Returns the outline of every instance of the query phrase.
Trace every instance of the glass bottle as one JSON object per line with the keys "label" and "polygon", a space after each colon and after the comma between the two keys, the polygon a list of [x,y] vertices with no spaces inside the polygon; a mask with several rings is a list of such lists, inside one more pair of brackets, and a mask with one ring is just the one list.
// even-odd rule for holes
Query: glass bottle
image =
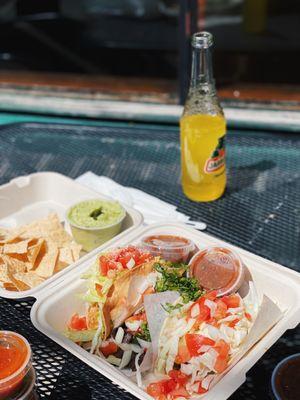
{"label": "glass bottle", "polygon": [[218,199],[224,192],[226,185],[225,146],[226,121],[221,107],[217,97],[212,68],[211,53],[211,47],[213,44],[213,38],[211,34],[207,32],[200,32],[193,35],[192,40],[193,53],[192,56],[192,68],[190,88],[180,123],[181,153],[182,183],[183,190],[185,194],[189,199],[200,202],[212,201]]}

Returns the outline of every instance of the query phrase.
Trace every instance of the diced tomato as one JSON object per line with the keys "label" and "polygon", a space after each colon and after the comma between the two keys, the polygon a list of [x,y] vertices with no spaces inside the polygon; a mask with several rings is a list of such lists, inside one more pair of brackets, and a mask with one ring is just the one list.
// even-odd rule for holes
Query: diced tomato
{"label": "diced tomato", "polygon": [[235,327],[235,326],[240,320],[237,318],[235,319],[234,320],[229,322],[228,325],[228,326],[232,328]]}
{"label": "diced tomato", "polygon": [[95,283],[95,289],[98,295],[101,296],[102,296],[102,290],[103,286],[97,283]]}
{"label": "diced tomato", "polygon": [[80,317],[77,313],[73,315],[70,321],[69,326],[70,329],[78,331],[85,330],[87,329],[87,324],[86,317],[84,316]]}
{"label": "diced tomato", "polygon": [[147,393],[153,397],[157,398],[162,395],[165,395],[171,392],[175,389],[177,384],[174,380],[170,379],[166,379],[161,381],[152,383],[148,385],[147,389]]}
{"label": "diced tomato", "polygon": [[227,305],[228,308],[236,308],[240,306],[240,300],[239,296],[235,295],[236,294],[232,294],[228,296],[224,296],[220,299]]}
{"label": "diced tomato", "polygon": [[188,380],[188,375],[185,374],[179,370],[170,370],[168,374],[171,379],[176,380],[174,381],[180,385],[184,385]]}
{"label": "diced tomato", "polygon": [[218,352],[219,356],[226,359],[228,356],[230,348],[229,344],[222,339],[221,339],[219,340],[218,340],[214,347],[214,349]]}
{"label": "diced tomato", "polygon": [[139,265],[151,260],[152,259],[152,255],[151,257],[150,253],[141,253],[139,258],[138,265]]}
{"label": "diced tomato", "polygon": [[214,290],[212,291],[211,291],[207,293],[203,296],[206,299],[210,299],[208,300],[214,301],[217,297],[217,292],[218,291]]}
{"label": "diced tomato", "polygon": [[227,368],[228,362],[227,364],[227,359],[220,356],[218,356],[215,363],[214,368],[217,373],[222,373]]}
{"label": "diced tomato", "polygon": [[199,382],[199,386],[197,392],[199,394],[203,394],[207,392],[208,391],[201,386],[201,382]]}
{"label": "diced tomato", "polygon": [[186,334],[185,337],[186,342],[188,350],[192,357],[193,356],[197,356],[200,354],[200,350],[201,346],[205,345],[214,346],[216,342],[209,338],[202,335],[196,334]]}
{"label": "diced tomato", "polygon": [[214,318],[210,318],[210,319],[206,321],[206,323],[215,327],[218,327],[218,321]]}
{"label": "diced tomato", "polygon": [[184,386],[179,386],[179,387],[174,389],[174,390],[169,393],[169,397],[170,395],[172,399],[174,399],[178,397],[182,397],[189,398],[190,396],[188,392],[187,391]]}
{"label": "diced tomato", "polygon": [[109,342],[103,346],[100,346],[100,350],[105,357],[109,357],[108,356],[117,352],[118,348],[117,344],[113,342]]}
{"label": "diced tomato", "polygon": [[118,265],[117,266],[117,262],[113,261],[108,261],[107,264],[107,266],[109,270],[116,270]]}
{"label": "diced tomato", "polygon": [[[206,321],[210,318],[210,309],[204,303],[206,299],[203,297],[202,297],[197,301],[200,310],[198,315],[196,317],[198,323]],[[189,310],[188,314],[188,318],[193,318],[192,315],[192,308],[194,307],[194,303]]]}
{"label": "diced tomato", "polygon": [[184,363],[188,362],[191,358],[192,357],[188,350],[185,339],[184,337],[181,337],[179,341],[178,350],[177,357],[176,355],[175,362],[178,364]]}
{"label": "diced tomato", "polygon": [[214,318],[218,320],[219,319],[225,318],[227,313],[227,306],[221,299],[217,299],[215,302],[217,305],[216,312],[215,310]]}
{"label": "diced tomato", "polygon": [[130,253],[125,253],[124,255],[120,255],[118,259],[118,263],[119,262],[122,264],[123,268],[127,268],[127,263],[131,260],[132,256],[132,254]]}
{"label": "diced tomato", "polygon": [[107,266],[108,261],[106,257],[102,255],[101,257],[100,255],[99,262],[99,267],[101,275],[106,276],[107,274],[108,268],[108,264]]}
{"label": "diced tomato", "polygon": [[142,320],[143,321],[147,321],[146,314],[145,312],[141,312],[143,313],[136,314],[132,316],[125,320],[128,321],[135,321],[139,320],[138,321]]}
{"label": "diced tomato", "polygon": [[252,321],[252,318],[250,314],[246,312],[245,315],[246,318],[250,321]]}

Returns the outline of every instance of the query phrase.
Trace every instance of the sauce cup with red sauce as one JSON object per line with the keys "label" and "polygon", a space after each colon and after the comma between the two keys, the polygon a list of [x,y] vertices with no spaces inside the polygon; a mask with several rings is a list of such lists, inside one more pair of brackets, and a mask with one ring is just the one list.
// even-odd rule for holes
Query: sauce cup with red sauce
{"label": "sauce cup with red sauce", "polygon": [[200,285],[201,286],[208,291],[215,290],[217,291],[218,296],[220,296],[235,292],[239,289],[243,282],[244,278],[244,267],[242,261],[238,255],[230,249],[222,247],[210,247],[203,250],[198,251],[192,258],[189,263],[189,272],[190,276],[196,278]]}
{"label": "sauce cup with red sauce", "polygon": [[166,235],[160,234],[162,235],[153,235],[142,238],[141,243],[141,247],[152,254],[154,256],[159,256],[165,260],[173,262],[186,262],[190,257],[195,249],[195,244],[190,240],[186,238],[178,236],[169,235],[165,234]]}
{"label": "sauce cup with red sauce", "polygon": [[14,332],[6,331],[0,331],[0,400],[21,399],[33,399],[35,398],[33,393],[35,381],[35,374],[31,360],[32,354],[30,346],[27,340],[22,336]]}

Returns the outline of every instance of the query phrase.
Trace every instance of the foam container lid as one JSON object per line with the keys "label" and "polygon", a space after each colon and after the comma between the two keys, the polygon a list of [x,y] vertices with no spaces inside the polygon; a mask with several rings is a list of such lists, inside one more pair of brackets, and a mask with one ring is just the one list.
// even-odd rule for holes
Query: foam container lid
{"label": "foam container lid", "polygon": [[85,258],[79,261],[76,268],[68,271],[62,276],[58,276],[45,290],[34,293],[37,300],[31,309],[31,319],[35,327],[71,353],[121,387],[125,389],[140,399],[153,399],[120,371],[105,360],[91,354],[72,342],[63,335],[68,320],[74,312],[84,312],[84,303],[77,295],[84,291],[86,283],[79,277],[95,260],[96,254],[105,249],[122,246],[129,244],[138,244],[142,236],[161,234],[172,234],[186,237],[192,240],[201,249],[211,245],[224,246],[232,249],[238,253],[251,273],[254,282],[258,292],[267,296],[277,305],[283,314],[281,319],[258,341],[237,364],[232,367],[209,392],[204,395],[206,400],[225,400],[244,382],[247,372],[257,361],[279,338],[286,330],[294,328],[300,321],[300,274],[287,268],[229,244],[206,234],[187,227],[182,224],[171,224],[165,223],[136,228],[126,232],[126,234],[115,238]]}
{"label": "foam container lid", "polygon": [[[108,197],[100,194],[88,188],[61,174],[53,172],[40,172],[24,176],[18,177],[12,180],[8,183],[0,186],[0,227],[14,228],[19,225],[25,224],[47,216],[50,212],[56,212],[65,226],[66,230],[70,231],[65,215],[66,211],[71,205],[84,200],[97,198],[107,200],[113,200]],[[99,252],[99,247],[86,254],[77,261],[51,277],[47,279],[41,284],[29,290],[17,292],[6,290],[0,287],[0,296],[13,299],[19,299],[31,297],[36,297],[50,285],[58,280],[70,272],[77,269],[80,264]],[[122,230],[118,237],[125,235],[137,228],[142,224],[143,220],[142,214],[130,207],[123,205],[127,213],[122,225]]]}

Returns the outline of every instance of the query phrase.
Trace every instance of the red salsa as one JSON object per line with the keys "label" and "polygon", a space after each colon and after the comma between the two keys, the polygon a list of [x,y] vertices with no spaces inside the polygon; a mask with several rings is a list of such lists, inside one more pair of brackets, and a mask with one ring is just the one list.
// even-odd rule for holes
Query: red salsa
{"label": "red salsa", "polygon": [[186,262],[194,250],[195,246],[193,242],[186,238],[178,236],[170,235],[153,235],[142,238],[142,246],[154,256],[161,256],[163,259],[174,262]]}
{"label": "red salsa", "polygon": [[207,290],[216,290],[219,296],[238,290],[242,283],[244,274],[242,262],[239,257],[230,250],[226,248],[214,247],[200,251],[193,257],[190,263],[190,274],[197,279],[200,285]]}
{"label": "red salsa", "polygon": [[12,332],[4,331],[0,333],[0,399],[7,399],[11,395],[12,395],[22,386],[25,375],[26,375],[31,367],[31,352],[30,347],[26,340],[21,336]]}

